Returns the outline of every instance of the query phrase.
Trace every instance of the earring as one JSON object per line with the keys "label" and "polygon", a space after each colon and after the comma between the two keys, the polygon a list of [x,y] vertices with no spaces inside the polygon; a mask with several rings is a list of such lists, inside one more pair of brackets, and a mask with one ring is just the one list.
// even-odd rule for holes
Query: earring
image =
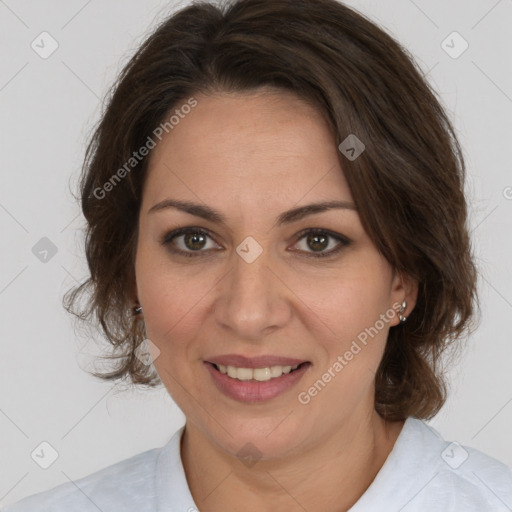
{"label": "earring", "polygon": [[141,313],[142,311],[142,307],[140,305],[133,307],[133,311],[134,315],[137,315]]}
{"label": "earring", "polygon": [[404,313],[407,307],[407,303],[405,299],[404,300],[401,305],[401,307],[398,313],[398,316],[401,323],[405,323],[407,319],[407,317],[403,316],[402,313]]}

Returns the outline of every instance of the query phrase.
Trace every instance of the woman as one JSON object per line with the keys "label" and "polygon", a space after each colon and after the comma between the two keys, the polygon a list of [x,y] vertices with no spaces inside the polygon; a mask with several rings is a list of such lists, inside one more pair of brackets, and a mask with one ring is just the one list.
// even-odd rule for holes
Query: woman
{"label": "woman", "polygon": [[[82,208],[88,223],[86,247],[91,278],[66,296],[66,308],[86,320],[96,315],[109,341],[116,346],[115,367],[103,379],[129,378],[136,384],[163,384],[186,416],[186,424],[164,446],[140,454],[84,478],[22,500],[7,512],[40,510],[243,511],[504,511],[512,508],[512,469],[474,449],[445,441],[421,420],[433,418],[447,399],[440,365],[443,356],[456,349],[470,328],[476,301],[476,273],[468,237],[463,157],[450,121],[413,61],[391,37],[361,15],[333,0],[238,0],[222,8],[204,3],[181,9],[157,29],[123,70],[87,153],[81,186]],[[88,308],[78,311],[79,297],[90,292]]]}

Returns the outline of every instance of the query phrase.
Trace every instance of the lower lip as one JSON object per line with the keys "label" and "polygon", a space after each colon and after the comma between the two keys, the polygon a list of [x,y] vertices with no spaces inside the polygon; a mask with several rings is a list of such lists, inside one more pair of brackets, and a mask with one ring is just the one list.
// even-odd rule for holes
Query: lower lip
{"label": "lower lip", "polygon": [[210,373],[217,388],[227,396],[236,400],[247,403],[252,403],[265,401],[273,398],[293,387],[301,378],[311,365],[310,363],[306,363],[290,373],[263,382],[254,380],[243,381],[232,378],[216,369],[212,363],[205,362],[206,367]]}

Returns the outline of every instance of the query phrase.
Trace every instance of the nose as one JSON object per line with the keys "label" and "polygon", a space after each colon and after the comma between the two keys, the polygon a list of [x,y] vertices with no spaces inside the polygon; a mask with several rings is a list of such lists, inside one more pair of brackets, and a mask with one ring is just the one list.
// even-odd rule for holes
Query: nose
{"label": "nose", "polygon": [[292,293],[283,281],[276,267],[275,260],[273,264],[265,248],[262,253],[253,261],[249,263],[236,252],[233,252],[231,269],[221,281],[214,309],[216,320],[219,326],[230,331],[230,337],[247,340],[256,341],[287,324],[292,314],[291,299]]}

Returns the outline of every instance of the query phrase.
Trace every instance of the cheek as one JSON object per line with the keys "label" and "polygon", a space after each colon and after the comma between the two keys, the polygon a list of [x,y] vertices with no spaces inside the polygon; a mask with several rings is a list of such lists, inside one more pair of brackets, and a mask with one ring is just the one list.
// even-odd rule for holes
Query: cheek
{"label": "cheek", "polygon": [[173,325],[177,323],[179,318],[186,312],[181,310],[180,305],[184,308],[184,302],[175,300],[181,294],[179,281],[175,279],[169,279],[168,271],[160,261],[154,251],[147,250],[139,245],[135,267],[138,297],[143,309],[144,318],[147,336],[163,350],[162,337],[166,331],[172,330]]}
{"label": "cheek", "polygon": [[191,353],[198,348],[189,342],[197,336],[197,331],[201,323],[197,317],[201,307],[201,290],[194,281],[178,272],[169,273],[168,269],[152,265],[145,266],[142,259],[138,276],[138,283],[140,291],[140,300],[143,306],[147,337],[158,347],[159,355],[154,361],[155,368],[170,395],[182,410],[189,414],[195,412],[190,410],[190,393],[194,396],[198,396],[199,392],[195,387],[195,381],[190,379],[190,363],[198,357]]}
{"label": "cheek", "polygon": [[[308,279],[303,281],[303,289],[308,298],[304,302],[308,307],[303,309],[311,320],[310,327],[317,346],[320,363],[306,385],[317,387],[318,380],[333,382],[326,387],[330,388],[317,403],[324,403],[344,397],[344,402],[347,407],[356,403],[371,389],[374,377],[383,355],[390,326],[391,315],[383,320],[381,315],[386,313],[389,303],[391,276],[389,269],[379,258],[373,256],[366,258],[355,258],[338,272],[332,272],[332,278],[323,280],[321,285],[313,287]],[[308,282],[310,286],[306,293]]]}
{"label": "cheek", "polygon": [[[177,354],[187,349],[187,340],[192,339],[202,324],[198,316],[203,314],[208,292],[215,283],[215,277],[212,272],[199,272],[199,266],[192,265],[188,267],[172,265],[166,260],[164,252],[141,249],[137,255],[136,266],[136,275],[138,296],[143,308],[147,337],[156,344],[163,354]],[[175,358],[167,358],[169,362]]]}
{"label": "cheek", "polygon": [[171,277],[159,274],[157,277],[146,280],[140,299],[144,306],[144,316],[148,337],[153,340],[158,345],[162,345],[163,351],[171,348],[170,344],[171,340],[174,346],[179,345],[180,340],[184,340],[193,335],[192,330],[198,326],[197,315],[201,308],[201,297],[205,294],[196,288],[191,280],[183,280],[176,276]]}
{"label": "cheek", "polygon": [[302,291],[299,295],[314,315],[321,319],[326,328],[330,329],[332,335],[345,340],[349,337],[353,337],[366,328],[372,326],[388,308],[390,295],[390,282],[391,276],[387,267],[377,258],[373,256],[367,258],[354,258],[340,269],[332,271],[329,276],[313,279],[302,276],[297,285]]}
{"label": "cheek", "polygon": [[339,405],[337,412],[332,412],[333,417],[348,414],[367,399],[372,392],[376,372],[383,355],[390,326],[390,319],[381,320],[389,299],[389,288],[385,268],[380,268],[380,272],[355,272],[359,268],[354,265],[351,272],[332,279],[320,288],[310,289],[309,302],[304,301],[311,309],[309,313],[310,326],[316,346],[319,363],[310,377],[301,387],[302,399],[311,399],[311,403],[320,410],[331,407],[334,403]]}

